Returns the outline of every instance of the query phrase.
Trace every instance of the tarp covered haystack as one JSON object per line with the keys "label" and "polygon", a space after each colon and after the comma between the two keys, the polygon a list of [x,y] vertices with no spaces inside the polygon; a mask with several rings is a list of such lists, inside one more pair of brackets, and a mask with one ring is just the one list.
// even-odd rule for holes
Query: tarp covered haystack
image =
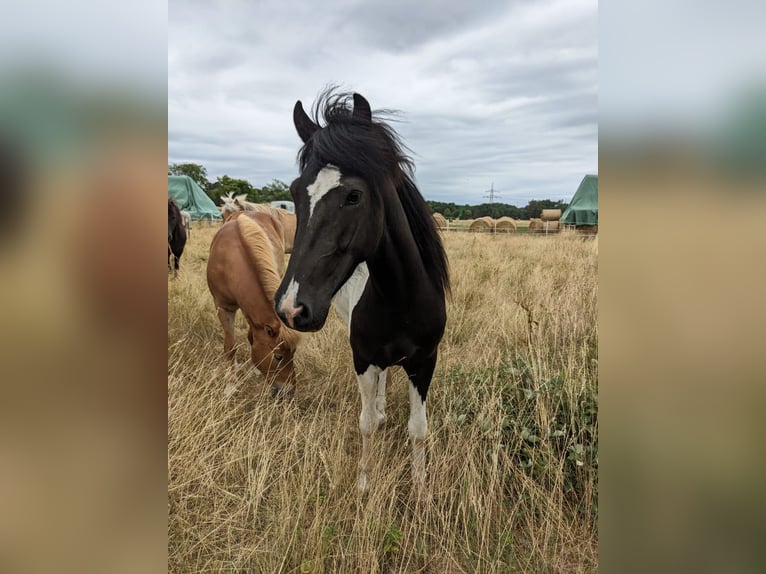
{"label": "tarp covered haystack", "polygon": [[193,220],[219,220],[222,218],[221,213],[212,200],[194,180],[187,176],[176,176],[168,175],[168,196],[173,199],[181,209],[188,212]]}
{"label": "tarp covered haystack", "polygon": [[586,175],[580,184],[571,201],[568,208],[563,213],[560,220],[562,224],[581,226],[586,225],[591,226],[598,225],[598,175]]}

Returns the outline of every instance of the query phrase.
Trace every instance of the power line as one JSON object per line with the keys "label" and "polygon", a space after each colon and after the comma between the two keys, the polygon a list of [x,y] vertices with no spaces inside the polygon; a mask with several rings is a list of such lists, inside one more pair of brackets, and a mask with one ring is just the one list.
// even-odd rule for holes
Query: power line
{"label": "power line", "polygon": [[489,199],[489,203],[491,204],[495,202],[495,199],[501,197],[494,189],[494,182],[492,182],[490,190],[487,190],[483,197],[488,197]]}

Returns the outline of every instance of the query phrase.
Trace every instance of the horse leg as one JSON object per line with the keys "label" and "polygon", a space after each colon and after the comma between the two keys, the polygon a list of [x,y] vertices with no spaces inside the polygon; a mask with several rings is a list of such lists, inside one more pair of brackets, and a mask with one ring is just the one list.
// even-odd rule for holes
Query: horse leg
{"label": "horse leg", "polygon": [[221,307],[217,307],[218,317],[222,325],[224,332],[224,354],[228,360],[233,361],[235,355],[234,342],[234,330],[236,309],[232,312]]}
{"label": "horse leg", "polygon": [[426,413],[426,397],[436,363],[437,355],[435,351],[432,356],[415,365],[404,365],[409,378],[409,388],[410,414],[408,424],[408,431],[412,444],[412,477],[414,482],[421,486],[425,485],[425,448],[424,444],[428,433],[428,429]]}
{"label": "horse leg", "polygon": [[360,472],[358,480],[358,487],[361,492],[365,492],[368,487],[368,480],[371,436],[377,429],[380,422],[375,409],[378,381],[382,370],[374,365],[369,365],[365,372],[357,375],[357,379],[362,403],[362,407],[359,422],[360,431],[362,435],[362,453],[359,465]]}
{"label": "horse leg", "polygon": [[386,391],[387,377],[389,369],[385,369],[378,375],[377,390],[377,394],[375,402],[376,415],[378,420],[378,424],[384,423],[386,416],[385,412],[386,402]]}
{"label": "horse leg", "polygon": [[[217,313],[224,331],[224,355],[226,359],[233,363],[235,358],[234,337],[234,330],[236,309],[232,312],[217,306]],[[229,398],[237,391],[236,379],[235,382],[227,382],[224,391],[225,398]],[[231,375],[227,375],[227,379]]]}

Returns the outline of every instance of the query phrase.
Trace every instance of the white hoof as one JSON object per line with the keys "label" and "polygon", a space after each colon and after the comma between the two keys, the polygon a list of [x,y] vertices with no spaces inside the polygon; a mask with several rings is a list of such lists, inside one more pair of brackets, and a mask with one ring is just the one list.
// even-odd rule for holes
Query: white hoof
{"label": "white hoof", "polygon": [[367,492],[369,486],[368,482],[368,478],[366,473],[362,472],[359,476],[358,481],[358,490],[361,494]]}

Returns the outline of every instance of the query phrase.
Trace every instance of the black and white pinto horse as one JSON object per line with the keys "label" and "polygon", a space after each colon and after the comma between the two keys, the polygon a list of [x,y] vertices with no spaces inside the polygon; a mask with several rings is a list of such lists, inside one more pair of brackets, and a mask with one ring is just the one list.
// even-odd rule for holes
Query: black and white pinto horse
{"label": "black and white pinto horse", "polygon": [[[298,155],[301,174],[290,187],[297,213],[297,229],[293,253],[275,299],[278,316],[290,327],[300,331],[317,331],[324,325],[332,299],[349,326],[351,347],[362,403],[360,422],[362,449],[358,487],[364,492],[369,482],[371,436],[385,418],[385,392],[386,368],[401,364],[409,378],[410,413],[408,429],[412,444],[413,480],[422,485],[425,479],[426,399],[437,359],[437,350],[446,322],[445,293],[449,291],[448,261],[431,214],[413,180],[413,166],[393,128],[372,115],[369,103],[360,94],[353,94],[353,112],[349,104],[350,95],[325,92],[316,103],[312,120],[298,101],[294,108],[294,124],[304,144]],[[326,126],[319,127],[320,108]]]}
{"label": "black and white pinto horse", "polygon": [[174,277],[178,270],[180,258],[183,252],[187,239],[187,235],[186,230],[183,224],[182,212],[178,206],[172,198],[168,198],[168,270],[173,269]]}

